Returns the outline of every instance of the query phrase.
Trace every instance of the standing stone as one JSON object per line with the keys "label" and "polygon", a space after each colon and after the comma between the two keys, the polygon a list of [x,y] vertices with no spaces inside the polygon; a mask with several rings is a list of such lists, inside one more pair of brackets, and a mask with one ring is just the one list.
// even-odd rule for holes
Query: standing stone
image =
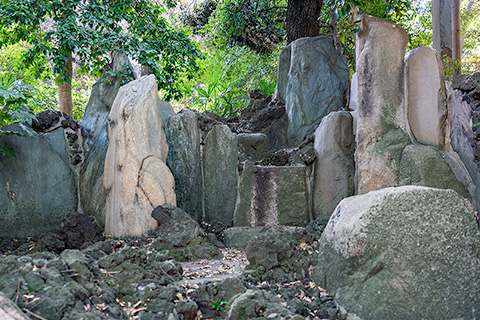
{"label": "standing stone", "polygon": [[120,87],[124,82],[135,78],[135,75],[128,58],[124,53],[118,52],[114,57],[109,72],[105,72],[97,83],[93,86],[90,98],[86,107],[83,119],[80,123],[83,139],[83,144],[86,155],[84,163],[80,172],[80,196],[82,205],[82,209],[84,213],[95,218],[96,221],[103,229],[105,225],[105,205],[106,197],[103,185],[103,179],[105,159],[108,147],[108,117],[115,98]]}
{"label": "standing stone", "polygon": [[282,50],[279,56],[279,60],[277,70],[277,85],[275,91],[275,96],[279,101],[286,102],[286,95],[288,79],[288,75],[290,70],[291,64],[291,53],[292,43],[290,43]]}
{"label": "standing stone", "polygon": [[6,146],[12,148],[15,153],[15,158],[0,156],[0,237],[7,238],[23,238],[41,235],[48,232],[60,230],[62,219],[70,212],[78,210],[76,175],[68,161],[67,146],[64,135],[64,129],[60,127],[50,133],[38,134],[30,128],[20,124],[14,124],[1,128],[5,131],[13,131],[21,135],[0,136],[0,141]]}
{"label": "standing stone", "polygon": [[451,131],[450,133],[451,145],[454,151],[457,152],[469,174],[475,186],[469,190],[472,197],[473,206],[476,210],[480,210],[480,170],[478,165],[475,160],[475,153],[472,144],[474,140],[474,135],[472,125],[472,108],[467,102],[462,99],[462,94],[458,91],[454,91],[454,93],[449,97],[451,109]]}
{"label": "standing stone", "polygon": [[201,221],[203,214],[203,199],[202,176],[200,145],[200,132],[196,115],[193,111],[187,110],[183,110],[179,113],[169,117],[165,125],[165,133],[169,149],[167,160],[167,165],[172,172],[175,179],[175,190],[177,202],[177,206],[181,208],[197,221]]}
{"label": "standing stone", "polygon": [[471,208],[455,191],[413,186],[395,188],[388,188],[345,199],[339,204],[329,221],[319,241],[319,256],[318,265],[313,273],[313,280],[332,294],[339,309],[348,312],[347,319],[381,320],[392,319],[480,319],[480,280],[479,276],[480,254],[480,233]]}
{"label": "standing stone", "polygon": [[367,192],[397,185],[398,175],[398,168],[403,148],[411,142],[406,132],[404,60],[408,37],[404,29],[397,25],[385,20],[363,15],[361,21],[360,30],[357,36],[356,49],[358,81],[358,106],[356,143],[357,141],[356,158],[356,172],[358,193],[362,194]]}
{"label": "standing stone", "polygon": [[237,138],[236,134],[232,133],[227,125],[215,125],[211,131],[206,135],[205,144],[203,155],[204,171],[205,211],[204,221],[213,225],[220,225],[224,227],[232,226],[237,194],[237,161],[238,155]]}
{"label": "standing stone", "polygon": [[309,201],[307,168],[304,166],[267,166],[253,165],[251,161],[246,161],[242,173],[240,177],[237,203],[234,215],[234,226],[247,226],[256,227],[268,225],[305,226],[309,223]]}
{"label": "standing stone", "polygon": [[423,186],[441,189],[451,189],[455,191],[460,195],[468,199],[470,196],[464,185],[458,181],[454,174],[445,160],[448,155],[433,147],[424,145],[409,145],[404,149],[400,163],[399,174],[399,185],[414,185]]}
{"label": "standing stone", "polygon": [[452,58],[453,44],[452,19],[452,9],[451,4],[452,0],[432,0],[432,16],[433,46],[436,51],[443,57],[445,55]]}
{"label": "standing stone", "polygon": [[349,109],[351,109],[353,111],[357,110],[358,106],[358,79],[356,71],[352,76],[351,82],[350,84]]}
{"label": "standing stone", "polygon": [[[332,38],[327,36],[321,36],[312,38],[301,38],[291,43],[291,53],[285,99],[288,122],[287,140],[290,146],[297,146],[303,142],[305,136],[313,134],[322,118],[332,111],[346,108],[346,97],[349,78],[349,72],[345,57],[335,49]],[[285,75],[284,70],[278,76]],[[279,82],[285,82],[280,77]]]}
{"label": "standing stone", "polygon": [[315,162],[313,194],[313,210],[316,218],[323,217],[329,217],[335,208],[341,200],[354,194],[354,181],[355,171],[354,154],[355,140],[353,132],[353,119],[350,113],[345,111],[341,111],[331,113],[323,119],[315,133],[315,151],[317,155]]}
{"label": "standing stone", "polygon": [[441,149],[445,148],[446,121],[447,117],[446,100],[446,92],[443,74],[443,66],[440,57],[436,51],[427,47],[421,47],[411,51],[406,59],[408,91],[408,119],[410,127],[417,140],[422,143],[434,145]]}
{"label": "standing stone", "polygon": [[106,234],[114,236],[139,236],[150,230],[155,229],[159,224],[151,217],[151,213],[154,208],[165,203],[176,205],[174,179],[165,163],[168,152],[168,148],[162,126],[162,122],[158,106],[158,97],[157,86],[154,75],[150,75],[131,82],[120,88],[109,116],[110,127],[109,132],[109,143],[105,163],[104,185],[106,193]]}
{"label": "standing stone", "polygon": [[237,137],[240,151],[244,153],[254,161],[258,161],[262,160],[270,149],[270,144],[267,135],[260,133],[240,133]]}
{"label": "standing stone", "polygon": [[165,126],[167,121],[169,117],[175,114],[175,112],[173,109],[173,108],[169,102],[158,99],[158,104],[162,121],[163,127],[165,130]]}

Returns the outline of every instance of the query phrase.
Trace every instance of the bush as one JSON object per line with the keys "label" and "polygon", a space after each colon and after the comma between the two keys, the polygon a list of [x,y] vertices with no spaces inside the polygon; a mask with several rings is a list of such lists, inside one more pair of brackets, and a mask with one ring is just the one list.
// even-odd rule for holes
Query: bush
{"label": "bush", "polygon": [[276,75],[278,48],[275,54],[260,54],[245,46],[226,46],[222,47],[207,47],[204,52],[204,58],[197,62],[200,68],[193,80],[184,79],[180,84],[178,89],[183,93],[184,98],[177,102],[182,107],[191,108],[200,111],[209,111],[224,116],[232,116],[237,114],[240,110],[248,105],[249,101],[248,92],[253,89],[258,89],[268,94],[273,94],[276,84]]}

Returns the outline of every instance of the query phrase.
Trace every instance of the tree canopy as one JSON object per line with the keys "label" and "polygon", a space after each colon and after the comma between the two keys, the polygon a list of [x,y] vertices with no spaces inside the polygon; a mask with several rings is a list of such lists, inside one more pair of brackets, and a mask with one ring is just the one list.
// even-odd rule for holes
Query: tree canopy
{"label": "tree canopy", "polygon": [[83,72],[99,74],[109,60],[109,54],[114,51],[121,50],[142,65],[147,67],[156,76],[159,88],[165,90],[167,98],[177,97],[179,93],[173,85],[181,74],[191,74],[196,68],[195,60],[199,57],[199,50],[182,29],[170,27],[164,16],[164,8],[147,0],[125,0],[121,1],[111,0],[55,0],[51,1],[39,0],[1,0],[0,5],[0,20],[1,28],[0,45],[22,42],[31,45],[25,56],[25,62],[32,64],[46,56],[50,58],[53,65],[53,70],[63,82],[71,82],[68,66],[68,58],[72,54],[74,60],[80,65]]}

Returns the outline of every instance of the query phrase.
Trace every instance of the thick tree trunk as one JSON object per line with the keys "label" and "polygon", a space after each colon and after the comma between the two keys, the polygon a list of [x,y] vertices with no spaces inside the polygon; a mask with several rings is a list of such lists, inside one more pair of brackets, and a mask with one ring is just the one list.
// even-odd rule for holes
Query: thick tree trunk
{"label": "thick tree trunk", "polygon": [[71,81],[73,75],[72,60],[71,54],[67,60],[67,67],[68,81],[62,81],[58,80],[57,83],[58,86],[59,104],[60,111],[65,113],[68,115],[73,116],[72,90]]}
{"label": "thick tree trunk", "polygon": [[319,35],[319,24],[318,17],[320,16],[323,0],[288,0],[286,21],[287,37],[287,44],[299,38],[306,37],[314,37]]}
{"label": "thick tree trunk", "polygon": [[[457,63],[455,64],[459,65],[461,60],[462,50],[461,37],[460,8],[460,0],[452,0],[451,4],[452,8],[452,57]],[[457,69],[459,68],[454,68],[454,75],[458,75],[461,71]]]}

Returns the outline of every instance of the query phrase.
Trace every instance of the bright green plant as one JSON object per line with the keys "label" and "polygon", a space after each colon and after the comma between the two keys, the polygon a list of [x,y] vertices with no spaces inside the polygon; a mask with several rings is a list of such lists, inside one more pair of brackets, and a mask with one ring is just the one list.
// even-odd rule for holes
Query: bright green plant
{"label": "bright green plant", "polygon": [[248,92],[253,89],[258,89],[268,94],[272,94],[276,85],[276,69],[277,61],[276,54],[260,54],[245,46],[207,46],[204,52],[204,58],[198,61],[199,69],[194,80],[185,79],[179,85],[178,90],[182,92],[185,97],[179,101],[181,106],[202,111],[209,111],[224,116],[232,116],[237,114],[241,109],[246,107],[249,101]]}
{"label": "bright green plant", "polygon": [[223,300],[219,302],[217,301],[216,301],[211,304],[212,308],[218,311],[222,311],[227,304],[227,303],[228,302]]}

